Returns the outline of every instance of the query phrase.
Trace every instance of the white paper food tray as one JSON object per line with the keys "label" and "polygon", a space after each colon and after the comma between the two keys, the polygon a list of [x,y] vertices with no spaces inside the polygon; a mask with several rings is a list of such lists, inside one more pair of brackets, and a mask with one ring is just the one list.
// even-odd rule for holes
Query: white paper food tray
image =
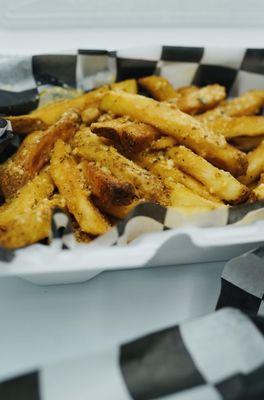
{"label": "white paper food tray", "polygon": [[[0,79],[0,90],[10,91],[10,99],[16,99],[16,93],[20,91],[20,99],[25,92],[27,112],[37,106],[36,95],[56,80],[56,85],[73,82],[77,88],[88,89],[114,80],[160,73],[170,79],[175,86],[186,85],[193,83],[201,85],[214,81],[224,84],[231,93],[236,95],[253,87],[264,88],[264,76],[259,64],[263,56],[263,50],[210,48],[197,48],[158,46],[153,48],[123,50],[119,52],[95,51],[86,51],[76,52],[69,56],[51,55],[20,58],[3,58],[2,66],[4,73]],[[159,232],[131,236],[137,238],[126,245],[115,245],[114,241],[103,238],[94,244],[73,246],[62,251],[61,239],[55,239],[50,247],[39,244],[15,251],[15,256],[10,262],[0,261],[1,273],[21,276],[37,284],[54,284],[79,282],[89,279],[103,270],[107,270],[193,263],[226,260],[255,247],[264,240],[264,221],[262,212],[257,221],[252,221],[247,225],[214,226],[218,223],[206,225],[203,220],[202,227],[189,226],[163,231],[161,224],[155,220],[155,215],[150,215],[158,227],[153,229]],[[15,70],[15,80],[11,78]],[[61,67],[65,61],[65,68]],[[60,68],[56,69],[57,62]],[[10,68],[4,68],[7,64]]]}

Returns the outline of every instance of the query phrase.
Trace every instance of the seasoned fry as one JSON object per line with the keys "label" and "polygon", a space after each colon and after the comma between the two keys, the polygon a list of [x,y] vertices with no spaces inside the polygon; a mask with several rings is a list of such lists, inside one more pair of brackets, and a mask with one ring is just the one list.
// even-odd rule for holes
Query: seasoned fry
{"label": "seasoned fry", "polygon": [[140,120],[140,121],[154,126],[162,132],[175,138],[180,143],[185,145],[204,157],[215,165],[231,172],[234,176],[238,176],[244,173],[247,167],[247,162],[246,155],[228,144],[222,135],[215,134],[198,121],[191,116],[175,109],[171,109],[169,105],[138,95],[129,94],[127,93],[109,91],[103,98],[100,104],[100,108],[104,111],[110,111],[118,115],[128,115],[132,118]]}
{"label": "seasoned fry", "polygon": [[65,199],[68,209],[74,216],[83,231],[90,234],[97,235],[103,234],[108,230],[109,226],[104,218],[89,199],[89,193],[85,188],[81,172],[79,171],[78,166],[73,158],[70,154],[70,146],[66,144],[61,140],[58,140],[55,145],[51,158],[50,171],[53,179],[61,194]]}
{"label": "seasoned fry", "polygon": [[173,87],[166,78],[159,76],[150,76],[139,79],[139,84],[151,94],[153,98],[159,101],[169,101],[182,111],[191,114],[197,114],[213,108],[226,98],[226,92],[224,87],[217,84],[205,86],[202,89],[195,86],[183,87],[176,90]]}
{"label": "seasoned fry", "polygon": [[58,121],[64,113],[72,109],[77,109],[81,112],[82,111],[90,106],[95,106],[100,101],[102,97],[108,90],[108,86],[103,86],[98,89],[94,90],[72,99],[68,99],[55,102],[49,104],[33,111],[30,115],[41,120],[45,124],[48,126],[52,125]]}
{"label": "seasoned fry", "polygon": [[218,169],[201,157],[190,150],[183,146],[170,148],[167,153],[168,155],[178,167],[198,180],[206,186],[210,193],[214,194],[224,200],[233,203],[242,202],[248,194],[248,189],[237,180],[228,172]]}
{"label": "seasoned fry", "polygon": [[174,169],[170,162],[161,156],[158,158],[154,155],[155,160],[154,161],[152,155],[145,153],[138,156],[137,160],[142,166],[146,167],[153,173],[160,177],[169,191],[169,205],[173,207],[180,206],[202,206],[207,207],[212,209],[220,205],[218,201],[212,196],[213,200],[203,197],[196,193],[191,190],[179,181],[185,182],[189,180],[185,179],[184,174],[176,168]]}
{"label": "seasoned fry", "polygon": [[50,201],[49,198],[55,188],[48,171],[45,170],[38,175],[31,181],[26,184],[18,193],[16,197],[3,205],[0,209],[0,245],[11,249],[25,246],[41,240],[49,235],[51,218],[51,212],[55,202]]}
{"label": "seasoned fry", "polygon": [[247,171],[245,176],[240,177],[240,181],[245,184],[249,184],[257,180],[260,175],[264,170],[264,139],[254,150],[247,154],[248,162],[248,166]]}
{"label": "seasoned fry", "polygon": [[137,81],[134,79],[128,79],[115,83],[111,84],[110,87],[113,90],[121,90],[130,93],[136,94],[138,91],[137,85]]}
{"label": "seasoned fry", "polygon": [[240,150],[246,152],[250,151],[257,147],[264,139],[264,135],[260,136],[251,136],[253,137],[248,136],[244,136],[232,138],[230,141],[231,144],[236,147]]}
{"label": "seasoned fry", "polygon": [[210,202],[212,201],[206,199],[191,191],[191,190],[180,183],[169,182],[167,179],[168,186],[169,185],[171,190],[170,193],[170,206],[175,207],[188,206],[201,207],[205,207],[209,209],[213,209],[220,206],[220,204],[218,203]]}
{"label": "seasoned fry", "polygon": [[133,201],[130,205],[119,206],[115,206],[108,203],[108,204],[105,203],[98,198],[94,198],[94,201],[97,207],[103,212],[109,215],[110,216],[120,219],[122,219],[126,217],[137,205],[144,202],[144,200],[142,199]]}
{"label": "seasoned fry", "polygon": [[2,191],[7,198],[15,194],[18,189],[20,188],[36,175],[47,162],[50,157],[50,153],[56,140],[59,138],[66,141],[72,137],[78,129],[80,121],[79,116],[75,111],[69,111],[63,115],[61,119],[57,123],[50,127],[45,131],[41,131],[33,133],[27,136],[16,153],[0,167],[0,183]]}
{"label": "seasoned fry", "polygon": [[129,205],[134,200],[135,196],[135,189],[132,184],[117,178],[112,175],[108,170],[103,167],[99,167],[94,163],[83,160],[79,166],[82,172],[86,182],[88,184],[92,194],[96,196],[100,199],[106,204],[117,206],[120,205]]}
{"label": "seasoned fry", "polygon": [[151,145],[151,149],[152,151],[156,151],[165,150],[176,145],[177,143],[176,139],[175,139],[172,137],[167,136],[163,136],[158,139],[152,142]]}
{"label": "seasoned fry", "polygon": [[264,116],[249,116],[231,117],[226,116],[219,118],[207,123],[207,127],[215,132],[219,133],[223,135],[228,139],[240,136],[257,136],[264,135]]}
{"label": "seasoned fry", "polygon": [[240,96],[224,102],[214,109],[206,112],[198,116],[197,115],[197,119],[203,122],[208,122],[212,121],[217,118],[224,116],[228,116],[232,117],[243,116],[258,114],[263,106],[263,98],[259,92],[254,90],[246,92]]}
{"label": "seasoned fry", "polygon": [[252,199],[255,201],[259,200],[263,201],[264,199],[264,173],[263,175],[262,173],[261,178],[258,184],[252,191]]}
{"label": "seasoned fry", "polygon": [[164,155],[164,153],[159,153],[147,151],[137,155],[136,162],[143,167],[149,170],[154,174],[160,177],[164,182],[166,186],[171,186],[169,184],[180,183],[198,195],[214,203],[221,203],[220,199],[214,196],[207,190],[205,186],[195,179],[189,175],[183,172],[178,168],[174,164],[172,160]]}
{"label": "seasoned fry", "polygon": [[140,85],[141,86],[149,92],[154,98],[155,99],[159,101],[164,101],[177,97],[177,94],[175,90],[168,80],[165,78],[160,76],[156,76],[152,75],[154,76],[149,76],[144,78],[140,78],[138,81]]}
{"label": "seasoned fry", "polygon": [[181,96],[178,96],[174,99],[169,100],[169,102],[177,107],[182,111],[188,114],[194,115],[211,109],[217,106],[220,102],[224,100],[226,96],[226,91],[224,87],[217,84],[209,85],[201,88],[189,87],[192,89],[182,89],[178,92]]}
{"label": "seasoned fry", "polygon": [[13,132],[17,134],[28,134],[35,131],[42,130],[46,129],[46,125],[42,120],[31,115],[23,115],[19,116],[14,116],[4,117],[11,122]]}
{"label": "seasoned fry", "polygon": [[143,123],[131,121],[124,117],[102,122],[92,123],[91,128],[92,132],[96,133],[97,135],[106,137],[118,142],[127,153],[137,153],[147,148],[152,141],[159,136],[158,130],[152,126]]}
{"label": "seasoned fry", "polygon": [[90,124],[96,121],[97,121],[101,114],[100,110],[96,107],[91,107],[85,108],[81,114],[81,118],[84,124],[88,126],[90,126]]}
{"label": "seasoned fry", "polygon": [[182,95],[185,95],[193,92],[197,92],[198,89],[199,91],[199,87],[195,85],[192,85],[188,86],[178,87],[176,90],[177,95],[178,93]]}
{"label": "seasoned fry", "polygon": [[260,183],[252,192],[255,202],[257,200],[264,200],[264,183]]}
{"label": "seasoned fry", "polygon": [[100,139],[87,128],[79,131],[74,137],[73,144],[76,147],[73,152],[76,155],[89,161],[93,161],[110,170],[115,177],[120,178],[132,184],[136,189],[136,193],[137,197],[146,199],[150,201],[166,203],[166,191],[159,179],[137,165],[132,161],[119,154],[115,148],[103,144]]}

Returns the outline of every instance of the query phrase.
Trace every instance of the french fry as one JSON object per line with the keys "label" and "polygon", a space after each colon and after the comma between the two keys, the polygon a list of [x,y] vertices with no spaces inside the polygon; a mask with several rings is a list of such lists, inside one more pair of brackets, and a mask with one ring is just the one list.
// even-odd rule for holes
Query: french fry
{"label": "french fry", "polygon": [[238,97],[228,100],[224,102],[214,109],[206,112],[198,116],[197,115],[197,119],[203,122],[208,122],[212,121],[217,118],[225,116],[236,117],[240,116],[244,116],[258,114],[263,106],[263,98],[261,94],[257,91],[252,90],[244,93],[244,94]]}
{"label": "french fry", "polygon": [[169,205],[173,207],[184,206],[196,206],[207,207],[211,209],[215,208],[220,205],[219,202],[209,200],[192,191],[181,183],[179,181],[182,177],[180,171],[176,169],[172,168],[171,163],[167,162],[170,160],[161,159],[156,159],[155,164],[151,163],[151,156],[149,157],[145,155],[139,155],[138,160],[140,164],[142,163],[146,168],[147,166],[149,170],[161,178],[169,191]]}
{"label": "french fry", "polygon": [[64,113],[72,109],[76,109],[82,111],[90,106],[95,106],[100,101],[102,97],[108,90],[108,86],[103,86],[98,89],[94,90],[72,99],[68,99],[54,102],[50,103],[45,106],[35,110],[29,115],[40,120],[48,126],[52,125],[58,121]]}
{"label": "french fry", "polygon": [[50,153],[56,140],[59,138],[66,141],[70,139],[75,133],[78,130],[80,121],[79,115],[74,111],[70,111],[65,113],[58,122],[44,131],[35,132],[27,136],[20,147],[17,152],[0,167],[0,183],[1,189],[6,198],[13,196],[17,190],[27,183],[31,179],[35,176],[48,161],[50,157]]}
{"label": "french fry", "polygon": [[172,137],[167,136],[163,136],[158,139],[152,142],[151,145],[151,149],[152,151],[156,151],[165,150],[176,145],[177,143],[176,139],[175,139]]}
{"label": "french fry", "polygon": [[138,200],[133,201],[130,205],[117,206],[109,204],[104,203],[103,201],[98,198],[94,198],[94,201],[97,207],[103,212],[109,215],[118,219],[122,219],[126,217],[137,205],[144,202],[143,198]]}
{"label": "french fry", "polygon": [[169,204],[171,207],[186,206],[198,206],[211,208],[211,209],[215,208],[220,205],[218,202],[214,202],[205,198],[194,192],[184,185],[178,181],[180,174],[175,168],[175,172],[166,161],[160,160],[155,163],[152,167],[150,165],[150,170],[158,176],[161,177],[165,185],[169,190]]}
{"label": "french fry", "polygon": [[264,139],[255,149],[247,154],[248,162],[248,167],[245,176],[240,177],[240,181],[245,184],[249,184],[257,180],[260,175],[264,170]]}
{"label": "french fry", "polygon": [[250,116],[230,117],[226,116],[214,120],[211,122],[207,123],[207,127],[215,132],[219,133],[223,135],[228,139],[241,136],[257,136],[264,135],[264,116]]}
{"label": "french fry", "polygon": [[199,89],[199,87],[195,85],[191,85],[189,86],[178,87],[176,90],[177,95],[178,94],[185,95],[195,92],[197,92]]}
{"label": "french fry", "polygon": [[175,90],[168,80],[165,78],[160,76],[156,76],[152,75],[147,77],[141,78],[138,81],[140,85],[141,86],[149,92],[153,98],[159,101],[165,101],[177,97],[177,94]]}
{"label": "french fry", "polygon": [[190,150],[183,146],[170,148],[167,153],[168,155],[178,167],[198,180],[206,186],[209,192],[230,203],[237,203],[244,200],[248,193],[248,189],[237,180],[228,172],[218,169],[201,157]]}
{"label": "french fry", "polygon": [[115,119],[109,121],[93,123],[91,127],[92,132],[118,142],[127,153],[137,153],[143,150],[148,147],[151,142],[160,135],[157,129],[150,125],[149,125],[135,121],[131,121],[126,118],[123,117]]}
{"label": "french fry", "polygon": [[83,160],[79,166],[82,172],[86,182],[90,189],[93,195],[97,196],[100,199],[106,204],[115,205],[113,206],[124,205],[129,205],[134,200],[135,196],[135,189],[132,184],[117,178],[112,175],[106,168],[102,167],[98,167],[95,163]]}
{"label": "french fry", "polygon": [[260,183],[252,192],[255,200],[263,201],[264,199],[264,183]]}
{"label": "french fry", "polygon": [[179,183],[183,185],[189,189],[196,194],[205,199],[209,200],[214,203],[222,203],[220,199],[210,193],[205,186],[191,176],[183,172],[175,166],[173,161],[164,155],[164,153],[158,153],[149,151],[140,153],[136,158],[136,162],[143,167],[149,170],[154,174],[158,176],[162,179],[167,186],[171,183]]}
{"label": "french fry", "polygon": [[81,114],[81,118],[84,124],[88,126],[90,126],[90,124],[96,121],[97,121],[101,114],[100,110],[96,107],[90,106],[92,107],[85,108]]}
{"label": "french fry", "polygon": [[224,87],[217,84],[209,85],[201,88],[189,87],[192,89],[182,89],[178,92],[181,96],[178,96],[174,99],[169,100],[169,103],[176,106],[182,111],[188,114],[195,115],[204,112],[213,108],[217,106],[220,102],[224,100],[226,96],[226,91]]}
{"label": "french fry", "polygon": [[12,249],[22,247],[38,241],[48,236],[50,231],[51,213],[54,203],[48,198],[53,194],[54,186],[48,171],[44,170],[31,181],[26,184],[18,193],[16,197],[3,205],[0,209],[0,246]]}
{"label": "french fry", "polygon": [[[203,213],[207,213],[211,211],[213,211],[211,207],[203,206],[192,205],[188,206],[184,205],[185,206],[174,206],[173,209],[181,214],[192,217],[193,216],[194,216],[197,214]],[[224,205],[223,205],[220,207],[228,207]],[[192,221],[191,219],[190,221]]]}
{"label": "french fry", "polygon": [[258,201],[256,200],[263,201],[264,199],[264,173],[263,175],[262,173],[261,178],[258,184],[252,191],[252,197],[251,197],[253,201]]}
{"label": "french fry", "polygon": [[61,194],[64,198],[68,209],[73,214],[81,229],[85,232],[94,235],[99,235],[104,233],[108,230],[109,225],[96,207],[92,203],[89,199],[89,192],[86,190],[82,175],[78,168],[78,165],[70,154],[71,149],[69,145],[65,144],[62,140],[58,140],[55,145],[51,158],[50,171],[52,177]]}
{"label": "french fry", "polygon": [[118,82],[114,83],[110,85],[111,90],[121,90],[130,93],[136,94],[138,91],[137,85],[137,81],[134,79],[128,79]]}
{"label": "french fry", "polygon": [[81,130],[76,134],[72,143],[75,148],[73,154],[86,160],[98,163],[98,165],[107,168],[114,176],[132,184],[135,188],[137,197],[156,202],[166,203],[166,191],[163,185],[159,179],[130,160],[118,153],[116,149],[110,146],[107,146],[102,143],[100,139],[87,128]]}
{"label": "french fry", "polygon": [[239,176],[243,174],[247,167],[247,160],[246,155],[228,144],[223,136],[214,133],[207,128],[193,117],[176,109],[171,109],[169,105],[147,98],[143,96],[130,94],[122,92],[117,92],[109,91],[103,98],[100,104],[101,111],[110,111],[118,115],[128,115],[132,118],[154,126],[163,133],[173,137],[180,143],[185,145],[204,157],[218,167],[222,168],[229,171],[235,176]]}
{"label": "french fry", "polygon": [[31,115],[23,115],[19,116],[13,116],[5,117],[5,119],[9,120],[11,123],[13,132],[17,134],[28,134],[32,132],[46,129],[46,125],[42,120]]}
{"label": "french fry", "polygon": [[208,200],[191,191],[191,190],[180,183],[176,183],[167,181],[171,189],[170,194],[170,206],[173,207],[191,206],[196,207],[205,207],[209,209],[213,209],[219,207],[220,205],[219,203],[215,203]]}
{"label": "french fry", "polygon": [[236,147],[240,150],[244,152],[248,152],[256,148],[264,139],[264,135],[260,136],[247,136],[235,137],[230,140],[230,142],[232,145]]}

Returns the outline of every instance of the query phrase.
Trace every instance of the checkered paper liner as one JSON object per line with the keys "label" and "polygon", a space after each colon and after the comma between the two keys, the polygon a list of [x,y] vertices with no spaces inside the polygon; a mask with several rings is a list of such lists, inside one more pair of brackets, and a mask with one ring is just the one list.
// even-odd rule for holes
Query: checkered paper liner
{"label": "checkered paper liner", "polygon": [[[230,95],[237,95],[248,89],[264,87],[264,49],[256,49],[194,48],[190,47],[157,46],[148,48],[137,48],[112,52],[101,50],[81,50],[65,54],[51,54],[28,56],[9,56],[0,58],[0,114],[5,115],[27,113],[44,103],[47,99],[47,89],[56,87],[56,98],[63,98],[70,87],[87,91],[101,85],[128,78],[136,78],[153,74],[160,74],[166,77],[176,86],[195,84],[200,86],[212,83],[219,83],[226,87]],[[145,233],[154,232],[190,225],[201,227],[219,227],[234,223],[247,224],[263,218],[264,214],[263,204],[245,205],[229,208],[223,208],[194,216],[184,216],[171,208],[166,209],[158,205],[148,203],[137,206],[128,216],[109,232],[90,243],[85,247],[125,245]],[[69,216],[60,210],[55,210],[53,215],[50,248],[54,247],[54,253],[47,254],[47,241],[30,247],[33,251],[37,247],[36,253],[43,261],[43,265],[48,265],[49,259],[59,250],[67,250],[68,257],[64,261],[72,265],[71,250],[85,245],[76,243],[73,236]],[[0,132],[0,163],[5,161],[19,146],[19,138],[12,134],[9,126],[4,126]],[[17,252],[0,249],[0,263],[13,263],[18,253],[22,264],[24,254],[28,253],[28,247]]]}
{"label": "checkered paper liner", "polygon": [[260,317],[249,317],[240,311],[232,308],[225,308],[209,315],[154,333],[116,347],[108,351],[50,365],[39,366],[34,369],[0,382],[0,398],[4,400],[85,400],[89,399],[100,400],[252,400],[262,400],[264,395],[264,319]]}

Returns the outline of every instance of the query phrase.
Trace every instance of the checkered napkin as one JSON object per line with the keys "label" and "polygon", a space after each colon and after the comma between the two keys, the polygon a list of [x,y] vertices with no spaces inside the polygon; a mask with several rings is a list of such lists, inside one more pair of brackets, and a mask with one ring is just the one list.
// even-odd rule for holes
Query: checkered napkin
{"label": "checkered napkin", "polygon": [[225,308],[207,316],[156,332],[117,347],[107,352],[47,366],[42,366],[32,371],[28,371],[19,376],[12,377],[0,383],[0,398],[4,400],[85,400],[89,399],[104,400],[205,400],[262,400],[264,396],[264,317],[248,316],[235,308]]}
{"label": "checkered napkin", "polygon": [[28,371],[19,376],[0,382],[0,399],[11,400],[85,400],[89,399],[104,400],[150,400],[155,399],[174,400],[262,400],[264,396],[264,246],[229,261],[225,266],[222,275],[222,287],[217,306],[217,311],[206,316],[144,336],[131,342],[122,344],[109,351],[59,363],[54,365],[41,366],[33,371]]}
{"label": "checkered napkin", "polygon": [[47,87],[53,86],[62,87],[73,87],[85,90],[89,90],[101,85],[128,78],[136,78],[153,74],[160,74],[168,78],[176,87],[193,84],[200,86],[216,82],[225,86],[230,95],[236,95],[252,88],[262,88],[264,84],[264,49],[194,47],[155,46],[146,48],[137,48],[112,52],[101,50],[79,50],[70,54],[61,54],[25,56],[15,56],[1,57],[0,70],[0,113],[10,115],[25,113],[29,112],[38,106]]}

